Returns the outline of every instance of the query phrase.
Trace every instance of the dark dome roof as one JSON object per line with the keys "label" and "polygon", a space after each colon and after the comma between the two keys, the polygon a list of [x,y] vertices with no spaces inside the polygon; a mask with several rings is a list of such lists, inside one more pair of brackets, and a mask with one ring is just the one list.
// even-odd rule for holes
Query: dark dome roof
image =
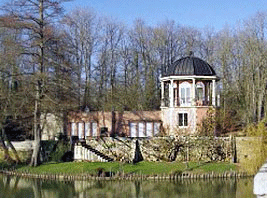
{"label": "dark dome roof", "polygon": [[178,75],[190,75],[209,76],[215,76],[216,74],[214,70],[208,63],[201,59],[193,56],[187,56],[176,61],[172,64],[169,67],[167,72],[165,76]]}

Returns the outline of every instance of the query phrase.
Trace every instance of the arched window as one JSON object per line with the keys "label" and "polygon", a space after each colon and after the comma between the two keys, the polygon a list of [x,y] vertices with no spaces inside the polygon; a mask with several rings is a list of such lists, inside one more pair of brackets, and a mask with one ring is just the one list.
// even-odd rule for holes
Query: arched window
{"label": "arched window", "polygon": [[180,105],[183,106],[187,106],[191,105],[191,84],[187,82],[182,82],[184,83],[181,83],[179,87]]}
{"label": "arched window", "polygon": [[197,82],[196,87],[196,94],[195,98],[196,96],[196,101],[201,102],[201,104],[204,100],[205,94],[205,87],[203,83],[201,82]]}

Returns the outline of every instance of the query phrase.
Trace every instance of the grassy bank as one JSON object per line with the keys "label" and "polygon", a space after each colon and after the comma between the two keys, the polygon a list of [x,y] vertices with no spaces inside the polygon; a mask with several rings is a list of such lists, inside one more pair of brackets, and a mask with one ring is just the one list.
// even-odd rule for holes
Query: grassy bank
{"label": "grassy bank", "polygon": [[98,162],[71,162],[67,163],[54,163],[44,164],[37,167],[22,166],[22,165],[13,168],[18,172],[25,172],[37,174],[69,174],[73,175],[82,174],[89,174],[96,175],[99,168],[103,168],[106,172],[121,173],[128,174],[132,173],[146,175],[151,175],[170,174],[180,172],[205,173],[213,172],[216,173],[222,173],[228,171],[237,171],[236,165],[228,163],[205,163],[191,162],[187,163],[177,162],[170,163],[166,162],[141,162],[135,165],[131,164],[124,164],[117,162],[104,163]]}

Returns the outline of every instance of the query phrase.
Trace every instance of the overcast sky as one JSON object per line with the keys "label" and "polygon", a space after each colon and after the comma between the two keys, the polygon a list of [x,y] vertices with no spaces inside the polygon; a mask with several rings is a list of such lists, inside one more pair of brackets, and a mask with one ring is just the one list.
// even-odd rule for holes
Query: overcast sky
{"label": "overcast sky", "polygon": [[75,0],[64,4],[66,11],[68,11],[76,7],[91,7],[98,13],[102,15],[111,16],[130,25],[131,25],[136,18],[141,18],[148,24],[152,26],[167,19],[173,20],[179,24],[200,28],[204,28],[207,26],[214,27],[216,31],[222,29],[226,24],[231,26],[237,23],[254,15],[258,11],[267,11],[267,0],[127,0]]}

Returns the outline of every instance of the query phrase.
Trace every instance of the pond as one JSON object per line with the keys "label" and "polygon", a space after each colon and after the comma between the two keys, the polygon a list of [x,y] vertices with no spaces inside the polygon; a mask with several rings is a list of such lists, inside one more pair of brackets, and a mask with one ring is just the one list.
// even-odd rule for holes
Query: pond
{"label": "pond", "polygon": [[244,197],[248,198],[252,197],[256,197],[253,193],[253,178],[239,178],[200,180],[192,180],[186,179],[182,181],[171,182],[169,181],[65,181],[45,180],[24,178],[4,175],[0,175],[0,198],[20,198],[24,197],[31,198],[56,198],[61,197],[65,198],[80,197],[113,198],[128,197],[133,198],[154,197],[152,198],[160,197],[199,198],[204,198],[208,197],[217,198],[223,198]]}

